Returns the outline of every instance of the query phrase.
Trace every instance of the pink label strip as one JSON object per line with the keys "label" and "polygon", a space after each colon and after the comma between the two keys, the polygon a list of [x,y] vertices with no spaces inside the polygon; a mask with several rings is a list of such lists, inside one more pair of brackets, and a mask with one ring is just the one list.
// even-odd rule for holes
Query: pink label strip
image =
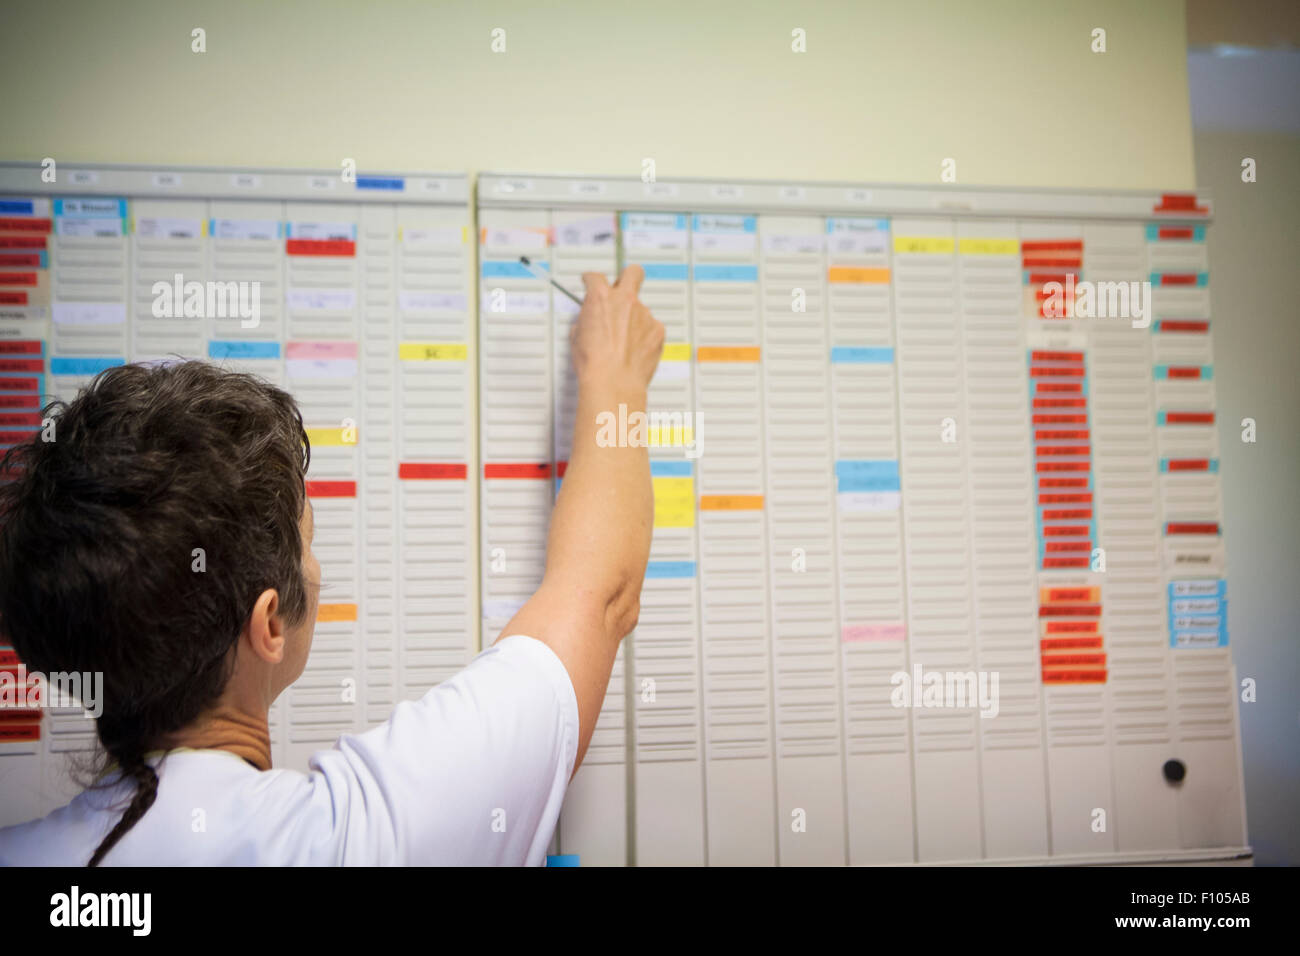
{"label": "pink label strip", "polygon": [[286,359],[356,359],[358,355],[358,343],[354,341],[290,341],[286,347]]}
{"label": "pink label strip", "polygon": [[900,622],[893,623],[845,625],[842,629],[842,642],[893,641],[904,641],[906,636],[906,628],[904,623]]}

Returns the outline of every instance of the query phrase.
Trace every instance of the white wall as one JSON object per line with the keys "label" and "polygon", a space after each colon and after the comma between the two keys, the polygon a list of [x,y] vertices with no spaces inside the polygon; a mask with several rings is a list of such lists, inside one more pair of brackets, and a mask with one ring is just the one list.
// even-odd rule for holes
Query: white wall
{"label": "white wall", "polygon": [[[6,83],[2,159],[336,167],[345,156],[369,170],[451,169],[640,174],[642,157],[654,157],[659,177],[720,176],[937,183],[942,158],[953,157],[961,183],[1104,188],[1189,188],[1193,181],[1182,0],[804,0],[656,0],[646,3],[525,0],[47,0],[4,5],[0,68]],[[1092,28],[1107,29],[1107,53],[1090,53]],[[791,53],[791,29],[806,29],[808,53]],[[207,53],[190,52],[192,28],[206,29]],[[507,52],[490,52],[490,30],[506,29]]]}

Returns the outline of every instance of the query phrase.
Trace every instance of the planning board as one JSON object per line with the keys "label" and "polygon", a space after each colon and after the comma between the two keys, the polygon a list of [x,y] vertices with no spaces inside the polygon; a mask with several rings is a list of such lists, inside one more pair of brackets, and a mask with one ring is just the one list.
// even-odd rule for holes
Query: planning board
{"label": "planning board", "polygon": [[583,272],[644,266],[643,299],[668,329],[663,359],[650,390],[648,428],[656,527],[637,631],[624,643],[590,752],[571,786],[558,833],[561,853],[580,862],[656,864],[810,864],[1171,857],[1245,845],[1238,736],[1227,631],[1205,233],[1209,204],[1197,195],[1055,193],[783,183],[649,182],[608,178],[481,174],[478,181],[484,634],[501,625],[539,582],[548,513],[567,460],[575,398],[566,340],[575,305],[519,261],[521,255],[576,291]]}
{"label": "planning board", "polygon": [[[67,165],[47,184],[36,166],[0,165],[0,445],[39,431],[44,400],[69,397],[102,367],[199,356],[285,385],[301,403],[313,446],[310,482],[325,589],[309,668],[272,713],[275,764],[303,768],[308,755],[451,675],[495,635],[541,580],[548,516],[567,461],[576,398],[566,342],[575,306],[519,262],[521,254],[580,293],[582,272],[644,266],[644,298],[669,332],[650,398],[655,531],[637,631],[623,644],[592,746],[569,791],[556,839],[557,864],[769,864],[1205,858],[1243,853],[1246,844],[1233,668],[1228,645],[1204,197],[786,183],[644,182],[616,178],[481,174],[475,210],[465,175],[159,168]],[[88,748],[92,731],[78,710],[5,714],[0,724],[0,825],[53,809],[73,792],[62,756]],[[189,282],[257,289],[258,314],[180,305]],[[0,668],[17,669],[16,656],[0,647]]]}

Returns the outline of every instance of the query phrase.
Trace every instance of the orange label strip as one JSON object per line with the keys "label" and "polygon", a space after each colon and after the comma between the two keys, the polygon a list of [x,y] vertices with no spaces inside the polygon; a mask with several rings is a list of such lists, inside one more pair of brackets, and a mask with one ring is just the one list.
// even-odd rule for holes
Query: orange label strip
{"label": "orange label strip", "polygon": [[317,618],[317,622],[339,622],[356,621],[358,616],[358,606],[352,603],[319,604]]}
{"label": "orange label strip", "polygon": [[699,507],[701,511],[743,511],[762,510],[764,503],[764,499],[762,495],[703,495],[700,499]]}
{"label": "orange label strip", "polygon": [[761,355],[761,349],[756,346],[699,346],[697,350],[697,362],[759,362]]}
{"label": "orange label strip", "polygon": [[1100,599],[1100,587],[1073,587],[1069,588],[1057,587],[1046,587],[1040,589],[1040,602],[1045,604],[1052,603],[1098,603]]}
{"label": "orange label strip", "polygon": [[859,267],[833,266],[828,269],[828,281],[834,283],[877,284],[887,284],[890,280],[890,269],[883,267]]}

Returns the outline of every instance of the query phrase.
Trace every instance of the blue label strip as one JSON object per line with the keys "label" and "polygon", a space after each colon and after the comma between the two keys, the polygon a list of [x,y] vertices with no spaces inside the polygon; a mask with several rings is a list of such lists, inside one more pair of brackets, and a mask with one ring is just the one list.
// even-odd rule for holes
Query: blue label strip
{"label": "blue label strip", "polygon": [[864,492],[901,492],[899,465],[897,460],[839,460],[834,463],[837,482],[837,493]]}
{"label": "blue label strip", "polygon": [[[851,217],[828,217],[826,224],[826,232],[830,234],[837,231],[852,232],[863,232],[872,230],[887,231],[890,226],[890,219],[863,219]],[[838,224],[844,224],[844,229],[839,228]]]}
{"label": "blue label strip", "polygon": [[650,470],[652,477],[690,477],[693,472],[693,463],[689,461],[665,460],[652,460],[650,462]]}
{"label": "blue label strip", "polygon": [[[125,199],[106,199],[102,198],[72,199],[55,198],[53,205],[55,217],[71,216],[77,218],[118,218],[125,219],[127,215],[127,203]],[[68,211],[67,204],[73,204],[73,208]]]}
{"label": "blue label strip", "polygon": [[756,265],[695,265],[694,270],[694,281],[725,281],[756,282],[758,278],[758,270]]}
{"label": "blue label strip", "polygon": [[[620,214],[620,224],[623,229],[629,228],[630,216],[651,216],[663,218],[672,218],[673,222],[672,229],[679,230],[686,230],[687,216],[684,214],[672,214],[653,212],[624,212]],[[662,228],[671,228],[666,226],[661,227]]]}
{"label": "blue label strip", "polygon": [[[692,219],[692,230],[710,233],[728,233],[737,232],[752,233],[756,231],[756,217],[719,214],[705,216],[694,215]],[[706,218],[713,220],[710,224],[702,225],[702,220]]]}
{"label": "blue label strip", "polygon": [[696,561],[650,561],[647,566],[646,579],[683,579],[696,577]]}
{"label": "blue label strip", "polygon": [[209,358],[220,359],[275,359],[280,357],[280,344],[276,342],[250,341],[220,341],[214,340],[209,342],[208,351]]}
{"label": "blue label strip", "polygon": [[860,347],[836,346],[831,348],[830,359],[831,363],[858,364],[888,364],[893,363],[895,354],[893,347]]}
{"label": "blue label strip", "polygon": [[[1226,597],[1226,583],[1223,579],[1170,581],[1167,588],[1168,606],[1168,629],[1171,648],[1187,650],[1228,646],[1228,601]],[[1189,611],[1175,611],[1177,601],[1207,603],[1212,602],[1212,606]],[[1179,584],[1192,585],[1196,593],[1177,595],[1176,591]],[[1207,589],[1203,586],[1213,584],[1212,593],[1198,593]]]}
{"label": "blue label strip", "polygon": [[79,376],[94,375],[107,369],[125,364],[125,359],[113,357],[60,357],[50,359],[50,375],[75,375]]}
{"label": "blue label strip", "polygon": [[656,263],[648,263],[643,265],[644,277],[646,281],[685,281],[688,277],[688,267],[684,264]]}
{"label": "blue label strip", "polygon": [[363,189],[382,190],[389,191],[404,191],[404,178],[398,177],[358,176],[356,180],[356,189]]}
{"label": "blue label strip", "polygon": [[[481,274],[483,278],[539,279],[536,275],[520,262],[513,260],[484,260],[481,265]],[[549,264],[541,262],[533,262],[533,266],[544,271],[549,271]]]}

